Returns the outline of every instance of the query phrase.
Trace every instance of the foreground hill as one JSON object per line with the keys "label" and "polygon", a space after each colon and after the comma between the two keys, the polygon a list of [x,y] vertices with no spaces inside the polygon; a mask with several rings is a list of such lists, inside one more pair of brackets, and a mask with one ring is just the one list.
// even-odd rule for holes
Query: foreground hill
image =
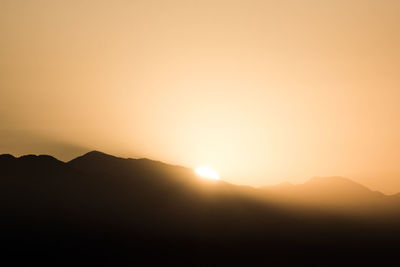
{"label": "foreground hill", "polygon": [[[377,256],[367,262],[381,265],[397,251],[396,245],[400,238],[396,209],[390,208],[390,216],[382,216],[370,211],[370,218],[350,216],[346,213],[332,212],[330,200],[335,197],[338,202],[351,204],[353,193],[366,199],[386,199],[391,207],[397,200],[369,190],[343,178],[313,179],[302,186],[289,186],[283,190],[237,186],[220,181],[200,180],[190,169],[145,159],[122,159],[94,151],[66,163],[49,156],[38,156],[30,155],[17,158],[10,155],[0,155],[0,199],[2,252],[16,261],[48,263],[52,265],[130,265],[144,260],[148,263],[184,265],[223,265],[259,263],[267,263],[276,265],[308,263],[313,264],[325,261],[325,265],[347,261],[351,263],[362,263],[366,252],[372,252]],[[305,201],[307,194],[322,204],[316,208]],[[362,205],[370,206],[369,200]]]}

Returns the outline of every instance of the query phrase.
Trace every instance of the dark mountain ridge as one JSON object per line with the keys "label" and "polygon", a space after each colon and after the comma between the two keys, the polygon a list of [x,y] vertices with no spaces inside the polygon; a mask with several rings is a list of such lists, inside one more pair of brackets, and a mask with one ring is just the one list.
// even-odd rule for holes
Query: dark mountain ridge
{"label": "dark mountain ridge", "polygon": [[[303,185],[285,186],[278,195],[275,189],[257,189],[246,186],[237,186],[221,181],[212,181],[201,179],[190,169],[147,159],[124,159],[93,151],[68,162],[62,162],[50,156],[38,156],[30,155],[17,158],[10,155],[0,155],[0,200],[2,249],[10,255],[25,253],[47,257],[52,261],[59,257],[68,257],[73,261],[94,263],[131,264],[138,259],[157,262],[172,261],[176,264],[203,264],[210,265],[210,261],[224,265],[241,264],[246,265],[253,260],[271,263],[277,265],[301,261],[312,263],[329,256],[329,251],[336,251],[339,256],[332,262],[343,261],[354,246],[359,246],[361,251],[377,251],[389,256],[397,240],[399,227],[397,209],[390,208],[390,215],[383,216],[371,211],[368,218],[350,216],[346,213],[331,212],[329,199],[334,198],[342,204],[344,196],[355,193],[366,198],[389,200],[389,197],[342,178],[314,178]],[[305,194],[314,197],[321,197],[317,208],[309,203],[299,203]],[[281,199],[288,194],[295,196],[288,202]],[[349,260],[357,260],[362,254],[354,253]],[[324,189],[332,189],[332,192],[321,194]],[[371,208],[369,202],[361,203],[367,207]],[[144,255],[157,255],[149,258]]]}

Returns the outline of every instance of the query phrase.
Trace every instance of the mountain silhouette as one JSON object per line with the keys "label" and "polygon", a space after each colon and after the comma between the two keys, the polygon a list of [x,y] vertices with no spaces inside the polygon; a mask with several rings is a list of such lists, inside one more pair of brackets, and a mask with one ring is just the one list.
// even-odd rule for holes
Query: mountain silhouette
{"label": "mountain silhouette", "polygon": [[321,209],[329,209],[333,211],[355,215],[356,214],[363,215],[371,215],[376,216],[379,212],[381,216],[395,214],[399,212],[400,202],[400,195],[386,195],[378,191],[373,191],[362,185],[347,178],[339,177],[313,177],[303,184],[294,185],[289,183],[285,183],[275,186],[267,186],[262,188],[269,197],[277,199],[282,202],[291,203],[296,203],[300,205]]}
{"label": "mountain silhouette", "polygon": [[[0,155],[0,199],[2,252],[14,261],[19,260],[25,264],[37,261],[43,264],[54,265],[60,258],[65,259],[66,265],[130,265],[141,262],[149,264],[200,265],[248,265],[252,262],[277,265],[312,264],[334,265],[343,262],[354,264],[370,263],[383,264],[394,256],[399,239],[399,195],[389,196],[373,191],[348,179],[338,177],[314,178],[301,185],[284,185],[273,187],[255,188],[230,184],[222,181],[201,180],[191,169],[146,159],[127,159],[115,157],[98,151],[93,151],[68,162],[62,162],[53,157],[44,155],[15,157],[11,155]],[[377,256],[368,260],[364,256],[367,251]]]}

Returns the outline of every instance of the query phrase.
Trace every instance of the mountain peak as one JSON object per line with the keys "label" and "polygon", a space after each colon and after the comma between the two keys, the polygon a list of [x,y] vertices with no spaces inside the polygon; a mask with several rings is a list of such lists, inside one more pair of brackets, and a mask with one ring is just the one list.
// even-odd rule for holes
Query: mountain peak
{"label": "mountain peak", "polygon": [[72,160],[67,163],[69,164],[67,165],[74,166],[74,168],[91,170],[100,170],[103,168],[102,167],[106,169],[113,165],[117,162],[120,162],[121,158],[110,155],[103,152],[98,151],[94,150],[87,153]]}
{"label": "mountain peak", "polygon": [[313,177],[302,185],[307,187],[322,190],[328,190],[325,192],[334,192],[344,194],[371,194],[371,193],[377,196],[383,196],[384,194],[378,191],[374,191],[367,187],[359,183],[347,178],[338,176],[334,176],[330,177]]}
{"label": "mountain peak", "polygon": [[91,151],[70,161],[71,162],[79,161],[84,160],[92,160],[90,161],[96,160],[100,160],[110,158],[116,158],[116,157],[96,150],[92,150],[94,151]]}
{"label": "mountain peak", "polygon": [[0,159],[15,159],[15,157],[13,155],[9,154],[1,154],[0,157]]}
{"label": "mountain peak", "polygon": [[43,155],[45,154],[40,155],[28,154],[29,155],[25,155],[18,157],[19,160],[30,161],[35,160],[39,160],[49,162],[59,162],[59,160],[52,156],[48,155]]}
{"label": "mountain peak", "polygon": [[85,154],[81,156],[85,157],[90,156],[90,157],[95,156],[112,156],[110,155],[105,153],[97,150],[93,150],[93,151],[88,152]]}

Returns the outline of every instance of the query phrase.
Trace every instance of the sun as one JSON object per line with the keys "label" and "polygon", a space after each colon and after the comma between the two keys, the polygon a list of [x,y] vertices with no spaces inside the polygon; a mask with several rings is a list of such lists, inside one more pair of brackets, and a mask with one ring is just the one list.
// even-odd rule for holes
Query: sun
{"label": "sun", "polygon": [[210,179],[219,180],[219,174],[213,169],[209,167],[203,166],[195,169],[195,172],[200,176],[203,178]]}

